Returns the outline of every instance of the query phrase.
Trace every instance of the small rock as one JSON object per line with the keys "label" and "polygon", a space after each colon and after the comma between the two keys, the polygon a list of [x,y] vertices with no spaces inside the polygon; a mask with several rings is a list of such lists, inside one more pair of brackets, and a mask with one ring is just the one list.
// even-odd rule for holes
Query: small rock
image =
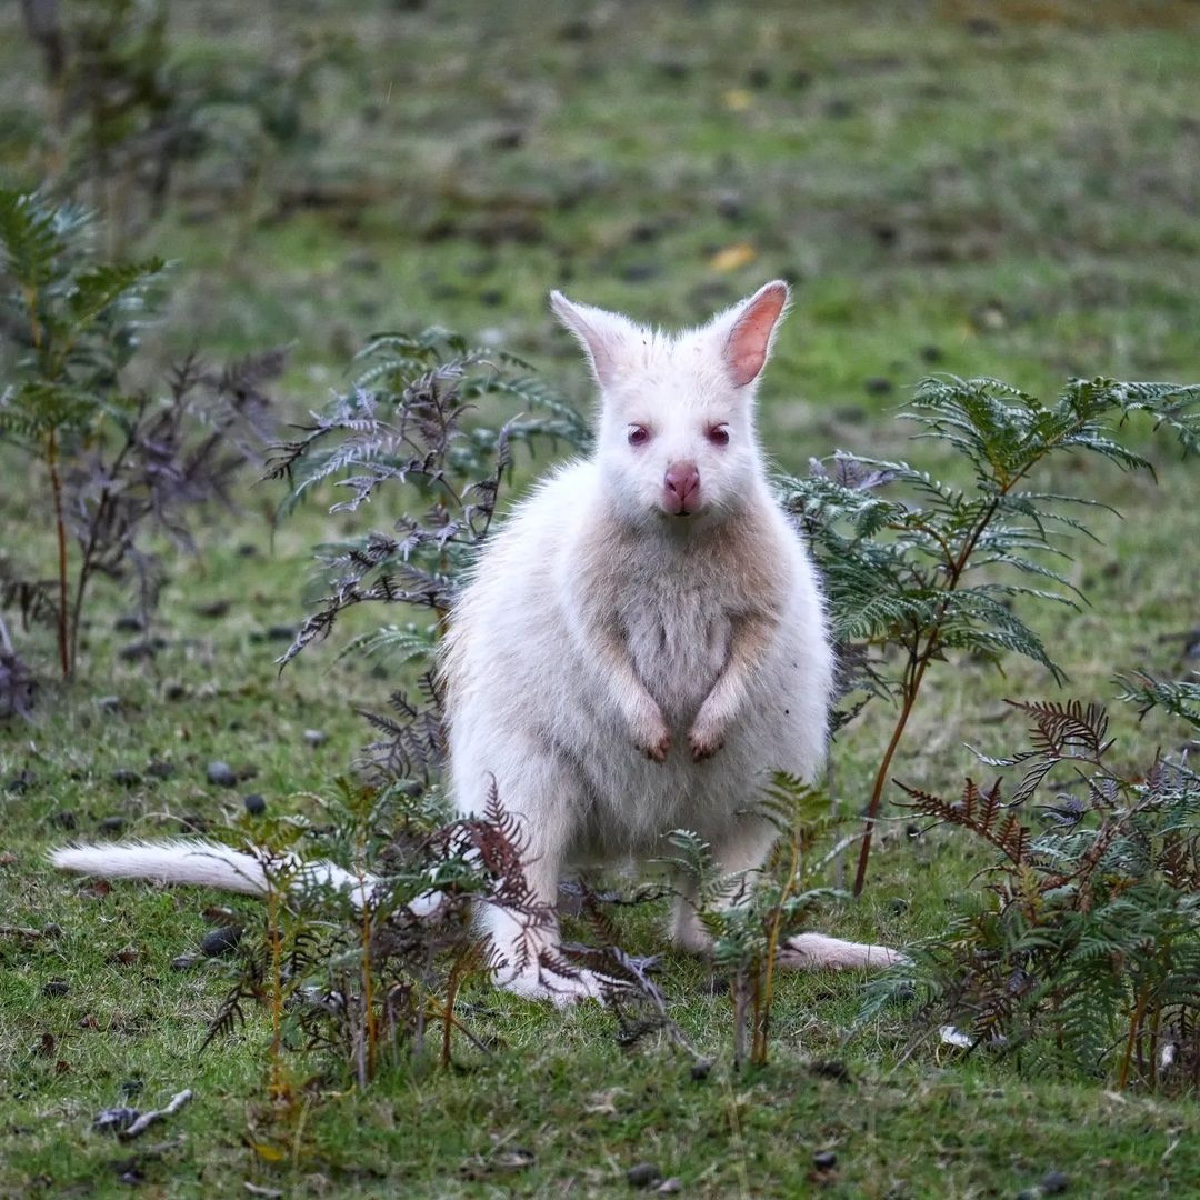
{"label": "small rock", "polygon": [[178,956],[172,959],[170,963],[171,968],[176,971],[187,971],[193,969],[201,960],[201,956],[196,954],[189,953]]}
{"label": "small rock", "polygon": [[680,82],[687,79],[691,73],[691,66],[688,62],[677,59],[667,59],[660,61],[657,65],[658,72],[665,78],[674,82]]}
{"label": "small rock", "polygon": [[127,633],[138,633],[143,631],[145,627],[145,623],[141,617],[137,615],[126,615],[118,618],[114,621],[113,627],[116,632]]}
{"label": "small rock", "polygon": [[115,712],[120,710],[122,702],[120,697],[116,695],[110,695],[96,698],[93,703],[96,708],[105,712]]}
{"label": "small rock", "polygon": [[35,774],[28,769],[23,769],[19,774],[9,779],[4,786],[6,791],[14,793],[22,793],[28,790],[36,780]]}
{"label": "small rock", "polygon": [[266,808],[264,797],[258,793],[250,793],[243,796],[243,804],[246,811],[252,815],[260,815]]}
{"label": "small rock", "polygon": [[227,762],[215,760],[208,764],[206,775],[208,782],[216,786],[230,788],[235,787],[238,782],[238,775]]}
{"label": "small rock", "polygon": [[111,773],[111,781],[123,787],[130,788],[138,786],[141,782],[141,777],[138,772],[129,768],[118,768]]}
{"label": "small rock", "polygon": [[323,731],[315,729],[306,729],[303,734],[304,740],[308,745],[314,748],[323,744],[328,740],[327,734]]}
{"label": "small rock", "polygon": [[941,362],[944,357],[942,349],[936,345],[930,344],[921,347],[918,352],[919,356],[924,363],[931,364]]}
{"label": "small rock", "polygon": [[227,599],[219,599],[194,606],[193,610],[198,616],[208,619],[219,619],[224,617],[230,612],[231,602]]}
{"label": "small rock", "polygon": [[621,276],[625,281],[633,283],[647,282],[659,276],[662,271],[662,267],[655,263],[644,262],[631,264],[622,270]]}
{"label": "small rock", "polygon": [[42,995],[48,997],[62,997],[68,995],[70,991],[70,986],[68,982],[64,980],[50,980],[42,986]]}
{"label": "small rock", "polygon": [[293,639],[295,635],[295,631],[292,626],[288,625],[277,624],[269,627],[266,632],[266,637],[268,641],[286,642],[290,643]]}
{"label": "small rock", "polygon": [[829,1150],[822,1150],[814,1153],[812,1157],[812,1162],[815,1169],[822,1171],[830,1171],[836,1168],[838,1163],[838,1157],[835,1151]]}
{"label": "small rock", "polygon": [[231,954],[237,947],[240,942],[242,931],[241,927],[236,925],[220,926],[204,935],[200,945],[200,949],[204,956],[212,958],[225,956]]}
{"label": "small rock", "polygon": [[727,221],[740,221],[745,215],[746,208],[744,198],[741,193],[734,191],[724,191],[717,196],[715,206],[718,216]]}
{"label": "small rock", "polygon": [[127,823],[126,818],[119,816],[111,816],[105,818],[98,822],[97,828],[100,833],[111,835],[116,835],[121,833],[124,829]]}
{"label": "small rock", "polygon": [[587,19],[580,17],[568,21],[559,27],[557,34],[560,40],[571,42],[580,42],[590,40],[593,34],[593,28]]}
{"label": "small rock", "polygon": [[677,1194],[681,1192],[683,1186],[681,1180],[676,1177],[672,1177],[663,1181],[655,1190],[659,1194]]}
{"label": "small rock", "polygon": [[130,1098],[140,1094],[144,1087],[144,1081],[136,1078],[123,1080],[119,1086],[119,1093],[125,1098]]}
{"label": "small rock", "polygon": [[1070,1177],[1067,1173],[1057,1170],[1049,1170],[1040,1181],[1040,1190],[1043,1195],[1057,1195],[1062,1194],[1069,1190],[1071,1183]]}
{"label": "small rock", "polygon": [[896,915],[901,915],[909,911],[910,907],[910,903],[907,899],[900,897],[895,897],[889,901],[888,907],[891,914]]}
{"label": "small rock", "polygon": [[154,658],[168,644],[165,638],[155,637],[132,642],[120,648],[117,656],[124,661],[142,661]]}
{"label": "small rock", "polygon": [[147,766],[147,774],[156,779],[161,780],[166,780],[172,778],[175,772],[174,764],[170,760],[152,759]]}
{"label": "small rock", "polygon": [[237,551],[238,556],[244,558],[250,558],[257,557],[259,553],[257,546],[251,543],[243,543],[238,546]]}
{"label": "small rock", "polygon": [[1001,31],[1001,27],[996,21],[986,17],[977,16],[966,19],[963,24],[966,31],[973,36],[983,38],[998,37]]}
{"label": "small rock", "polygon": [[865,380],[864,387],[868,394],[879,396],[887,395],[891,393],[894,385],[891,380],[885,377],[873,377]]}
{"label": "small rock", "polygon": [[661,1171],[656,1165],[648,1162],[637,1163],[627,1171],[627,1181],[632,1188],[646,1189],[658,1184],[662,1179]]}
{"label": "small rock", "polygon": [[186,697],[188,693],[187,688],[183,685],[179,683],[170,683],[164,689],[163,694],[165,699],[169,701],[177,701]]}
{"label": "small rock", "polygon": [[78,822],[76,815],[73,810],[64,809],[58,811],[51,815],[50,819],[51,823],[59,828],[69,831],[77,830]]}
{"label": "small rock", "polygon": [[690,1070],[690,1077],[693,1081],[700,1082],[706,1080],[711,1072],[712,1064],[711,1060],[706,1059],[702,1059],[693,1064]]}

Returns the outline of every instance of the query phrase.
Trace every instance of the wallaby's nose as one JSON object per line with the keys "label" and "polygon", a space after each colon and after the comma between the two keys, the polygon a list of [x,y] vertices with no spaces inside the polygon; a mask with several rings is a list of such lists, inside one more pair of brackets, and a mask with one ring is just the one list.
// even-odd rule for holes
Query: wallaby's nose
{"label": "wallaby's nose", "polygon": [[673,515],[687,515],[696,511],[699,505],[700,495],[700,475],[696,462],[684,461],[671,464],[664,477],[663,490],[664,509]]}

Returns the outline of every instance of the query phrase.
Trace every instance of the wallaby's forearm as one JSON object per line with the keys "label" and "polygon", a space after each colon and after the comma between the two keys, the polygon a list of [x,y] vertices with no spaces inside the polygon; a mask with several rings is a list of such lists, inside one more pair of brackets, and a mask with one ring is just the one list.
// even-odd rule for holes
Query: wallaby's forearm
{"label": "wallaby's forearm", "polygon": [[741,712],[748,696],[750,683],[756,670],[762,665],[776,635],[779,623],[777,614],[762,612],[739,617],[733,622],[726,664],[702,705],[689,734],[689,743],[693,758],[698,761],[712,756],[721,748],[727,730]]}

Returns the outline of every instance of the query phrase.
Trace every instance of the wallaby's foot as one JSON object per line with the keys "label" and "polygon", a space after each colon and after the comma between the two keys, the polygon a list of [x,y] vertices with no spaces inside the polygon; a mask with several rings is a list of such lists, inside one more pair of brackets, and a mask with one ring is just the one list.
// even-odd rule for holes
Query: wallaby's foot
{"label": "wallaby's foot", "polygon": [[883,969],[909,960],[902,952],[886,946],[852,942],[816,933],[805,933],[788,939],[778,950],[779,966],[801,970],[859,968]]}
{"label": "wallaby's foot", "polygon": [[561,974],[542,963],[517,972],[496,971],[494,981],[498,987],[529,1000],[548,1001],[560,1009],[578,1002],[589,1000],[604,1001],[606,983],[599,975],[587,970],[571,970],[569,974]]}

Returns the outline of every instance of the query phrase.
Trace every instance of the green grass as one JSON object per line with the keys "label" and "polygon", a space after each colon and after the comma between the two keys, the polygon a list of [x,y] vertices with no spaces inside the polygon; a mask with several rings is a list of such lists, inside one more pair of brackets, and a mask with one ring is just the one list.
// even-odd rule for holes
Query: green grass
{"label": "green grass", "polygon": [[[1198,379],[1200,138],[1193,107],[1197,18],[1189,4],[994,4],[982,26],[968,5],[720,3],[577,5],[279,3],[175,5],[172,40],[184,67],[234,78],[292,54],[304,38],[345,37],[353,66],[327,69],[304,115],[306,141],[265,149],[259,188],[243,189],[231,145],[181,168],[165,216],[137,233],[135,249],[180,262],[171,318],[155,336],[156,360],[196,345],[217,356],[286,341],[295,347],[284,402],[302,414],[345,378],[347,357],[375,329],[441,324],[503,341],[583,403],[584,371],[545,309],[549,287],[667,324],[692,323],[779,273],[796,282],[796,301],[763,388],[763,426],[771,454],[791,469],[836,447],[927,461],[888,414],[929,370],[995,375],[1047,395],[1070,373]],[[849,1042],[860,978],[788,978],[779,997],[772,1067],[740,1077],[730,1069],[731,1014],[701,966],[669,955],[662,981],[678,1021],[716,1062],[706,1082],[657,1042],[621,1052],[602,1012],[553,1013],[474,987],[465,1018],[495,1044],[490,1059],[460,1045],[457,1070],[395,1069],[358,1094],[297,1057],[297,1079],[320,1078],[289,1113],[273,1116],[265,1101],[266,1015],[198,1055],[231,969],[217,960],[183,973],[169,966],[208,930],[203,910],[228,898],[124,884],[100,895],[43,867],[46,848],[118,816],[135,837],[238,824],[243,792],[263,792],[273,813],[312,817],[368,734],[354,707],[381,703],[392,684],[318,647],[278,676],[268,630],[302,617],[310,544],[343,525],[309,508],[271,537],[265,515],[279,494],[261,486],[206,533],[201,557],[175,559],[158,626],[170,643],[151,665],[120,659],[122,596],[101,589],[91,616],[85,678],[68,691],[48,683],[33,722],[0,728],[0,924],[62,930],[35,941],[0,932],[0,1196],[126,1195],[132,1168],[152,1195],[240,1195],[243,1181],[297,1196],[624,1196],[628,1166],[649,1159],[692,1196],[1007,1196],[1065,1170],[1072,1195],[1127,1197],[1200,1192],[1192,1101],[1106,1093],[1109,1080],[1052,1077],[1013,1059],[954,1060],[888,1022]],[[1076,544],[1072,574],[1093,603],[1081,613],[1046,613],[1038,623],[1080,699],[1107,699],[1117,670],[1179,671],[1199,592],[1194,466],[1153,445],[1160,484],[1087,465],[1036,481],[1114,503],[1125,518],[1096,517],[1105,545]],[[962,744],[1011,749],[1021,728],[1000,700],[1056,694],[1044,673],[1014,662],[1004,678],[958,661],[934,672],[894,772],[910,784],[948,789],[977,765]],[[982,859],[948,832],[908,838],[903,817],[881,839],[864,902],[827,914],[830,930],[900,942],[937,932]],[[0,17],[0,178],[31,184],[53,156],[40,77],[12,5]],[[36,473],[6,459],[2,550],[18,563],[49,565],[50,533]],[[127,1148],[89,1126],[132,1079],[146,1108],[190,1085],[193,1104]],[[862,805],[890,718],[878,705],[838,743],[834,780],[848,812]],[[1113,724],[1125,761],[1143,763],[1183,739],[1181,726],[1117,713]],[[204,768],[214,758],[258,772],[233,792],[210,787]],[[624,920],[630,950],[654,952],[658,913]],[[18,632],[22,651],[50,675],[54,656],[45,631]],[[849,1083],[819,1078],[810,1062],[845,1060]],[[836,1150],[836,1173],[813,1177],[813,1151]],[[723,270],[718,252],[744,244],[749,262]],[[229,599],[225,618],[204,619],[196,606]],[[146,773],[152,759],[173,763],[170,779]]]}

